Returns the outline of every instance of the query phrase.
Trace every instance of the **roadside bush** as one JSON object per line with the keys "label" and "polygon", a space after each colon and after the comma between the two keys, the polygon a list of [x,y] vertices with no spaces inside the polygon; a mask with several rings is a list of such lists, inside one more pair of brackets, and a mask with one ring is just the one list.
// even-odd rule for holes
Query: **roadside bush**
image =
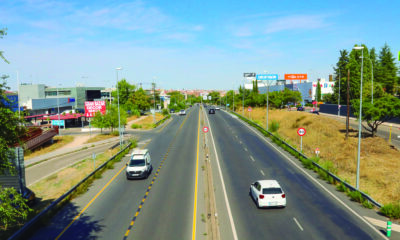
{"label": "roadside bush", "polygon": [[269,130],[272,132],[277,132],[279,129],[279,122],[275,120],[272,120],[271,125],[270,123]]}
{"label": "roadside bush", "polygon": [[163,109],[162,111],[162,115],[165,116],[169,115],[168,109]]}
{"label": "roadside bush", "polygon": [[352,199],[350,200],[355,201],[361,203],[362,203],[364,199],[363,198],[360,192],[358,191],[351,191],[346,194]]}
{"label": "roadside bush", "polygon": [[390,203],[383,206],[380,210],[384,215],[392,219],[400,219],[400,202],[396,202],[398,203]]}
{"label": "roadside bush", "polygon": [[111,135],[115,136],[119,136],[119,132],[118,131],[114,131],[110,133]]}
{"label": "roadside bush", "polygon": [[134,129],[142,128],[142,126],[138,124],[133,124],[132,123],[131,128]]}
{"label": "roadside bush", "polygon": [[336,187],[338,191],[342,192],[346,192],[347,193],[348,192],[348,188],[344,185],[345,184],[341,182],[337,187]]}

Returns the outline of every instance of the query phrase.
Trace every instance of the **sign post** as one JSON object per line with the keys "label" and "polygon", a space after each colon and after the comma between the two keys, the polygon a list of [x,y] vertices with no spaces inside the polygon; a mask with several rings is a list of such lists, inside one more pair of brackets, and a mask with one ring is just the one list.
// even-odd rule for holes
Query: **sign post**
{"label": "sign post", "polygon": [[251,121],[251,113],[252,109],[249,105],[248,110],[249,114],[249,118]]}
{"label": "sign post", "polygon": [[302,153],[302,137],[306,134],[306,130],[303,128],[298,128],[297,133],[300,137],[301,139],[300,149]]}
{"label": "sign post", "polygon": [[92,156],[94,163],[94,171],[96,168],[95,160],[96,158],[96,153],[93,153]]}

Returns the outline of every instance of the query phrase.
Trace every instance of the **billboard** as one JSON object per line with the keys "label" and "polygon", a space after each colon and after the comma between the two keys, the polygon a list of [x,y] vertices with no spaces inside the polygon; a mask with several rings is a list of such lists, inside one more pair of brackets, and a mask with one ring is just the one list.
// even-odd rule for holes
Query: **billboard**
{"label": "billboard", "polygon": [[106,113],[106,105],[105,101],[85,101],[85,117],[94,117],[96,112],[100,111],[102,115]]}
{"label": "billboard", "polygon": [[285,80],[307,80],[307,74],[285,74],[284,77]]}
{"label": "billboard", "polygon": [[256,80],[278,80],[278,74],[257,74],[256,76]]}
{"label": "billboard", "polygon": [[243,77],[256,77],[256,73],[245,73],[244,72]]}

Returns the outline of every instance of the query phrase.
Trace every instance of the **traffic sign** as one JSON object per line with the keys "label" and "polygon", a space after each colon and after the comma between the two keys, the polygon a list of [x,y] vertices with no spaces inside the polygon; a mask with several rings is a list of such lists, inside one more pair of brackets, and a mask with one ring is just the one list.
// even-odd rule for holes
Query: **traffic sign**
{"label": "traffic sign", "polygon": [[318,155],[320,152],[319,148],[316,148],[315,151],[316,154]]}
{"label": "traffic sign", "polygon": [[299,136],[304,136],[306,134],[306,130],[303,128],[298,128],[297,133]]}
{"label": "traffic sign", "polygon": [[252,110],[252,108],[250,107],[248,107],[248,112],[251,112]]}
{"label": "traffic sign", "polygon": [[203,128],[203,132],[206,133],[209,131],[208,127],[204,126]]}
{"label": "traffic sign", "polygon": [[243,73],[243,77],[256,77],[256,73]]}

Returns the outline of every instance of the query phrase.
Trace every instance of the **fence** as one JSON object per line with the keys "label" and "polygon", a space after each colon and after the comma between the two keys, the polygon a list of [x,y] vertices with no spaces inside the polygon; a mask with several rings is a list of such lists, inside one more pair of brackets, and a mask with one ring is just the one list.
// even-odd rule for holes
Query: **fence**
{"label": "fence", "polygon": [[9,240],[18,239],[27,239],[29,234],[36,226],[40,224],[43,219],[52,211],[57,209],[57,205],[67,198],[81,185],[85,182],[87,181],[95,174],[107,165],[107,164],[118,156],[131,146],[132,143],[130,143],[127,145],[121,150],[97,168],[91,173],[65,193],[60,197],[51,203],[49,206],[34,217],[28,222],[20,229],[9,238]]}

